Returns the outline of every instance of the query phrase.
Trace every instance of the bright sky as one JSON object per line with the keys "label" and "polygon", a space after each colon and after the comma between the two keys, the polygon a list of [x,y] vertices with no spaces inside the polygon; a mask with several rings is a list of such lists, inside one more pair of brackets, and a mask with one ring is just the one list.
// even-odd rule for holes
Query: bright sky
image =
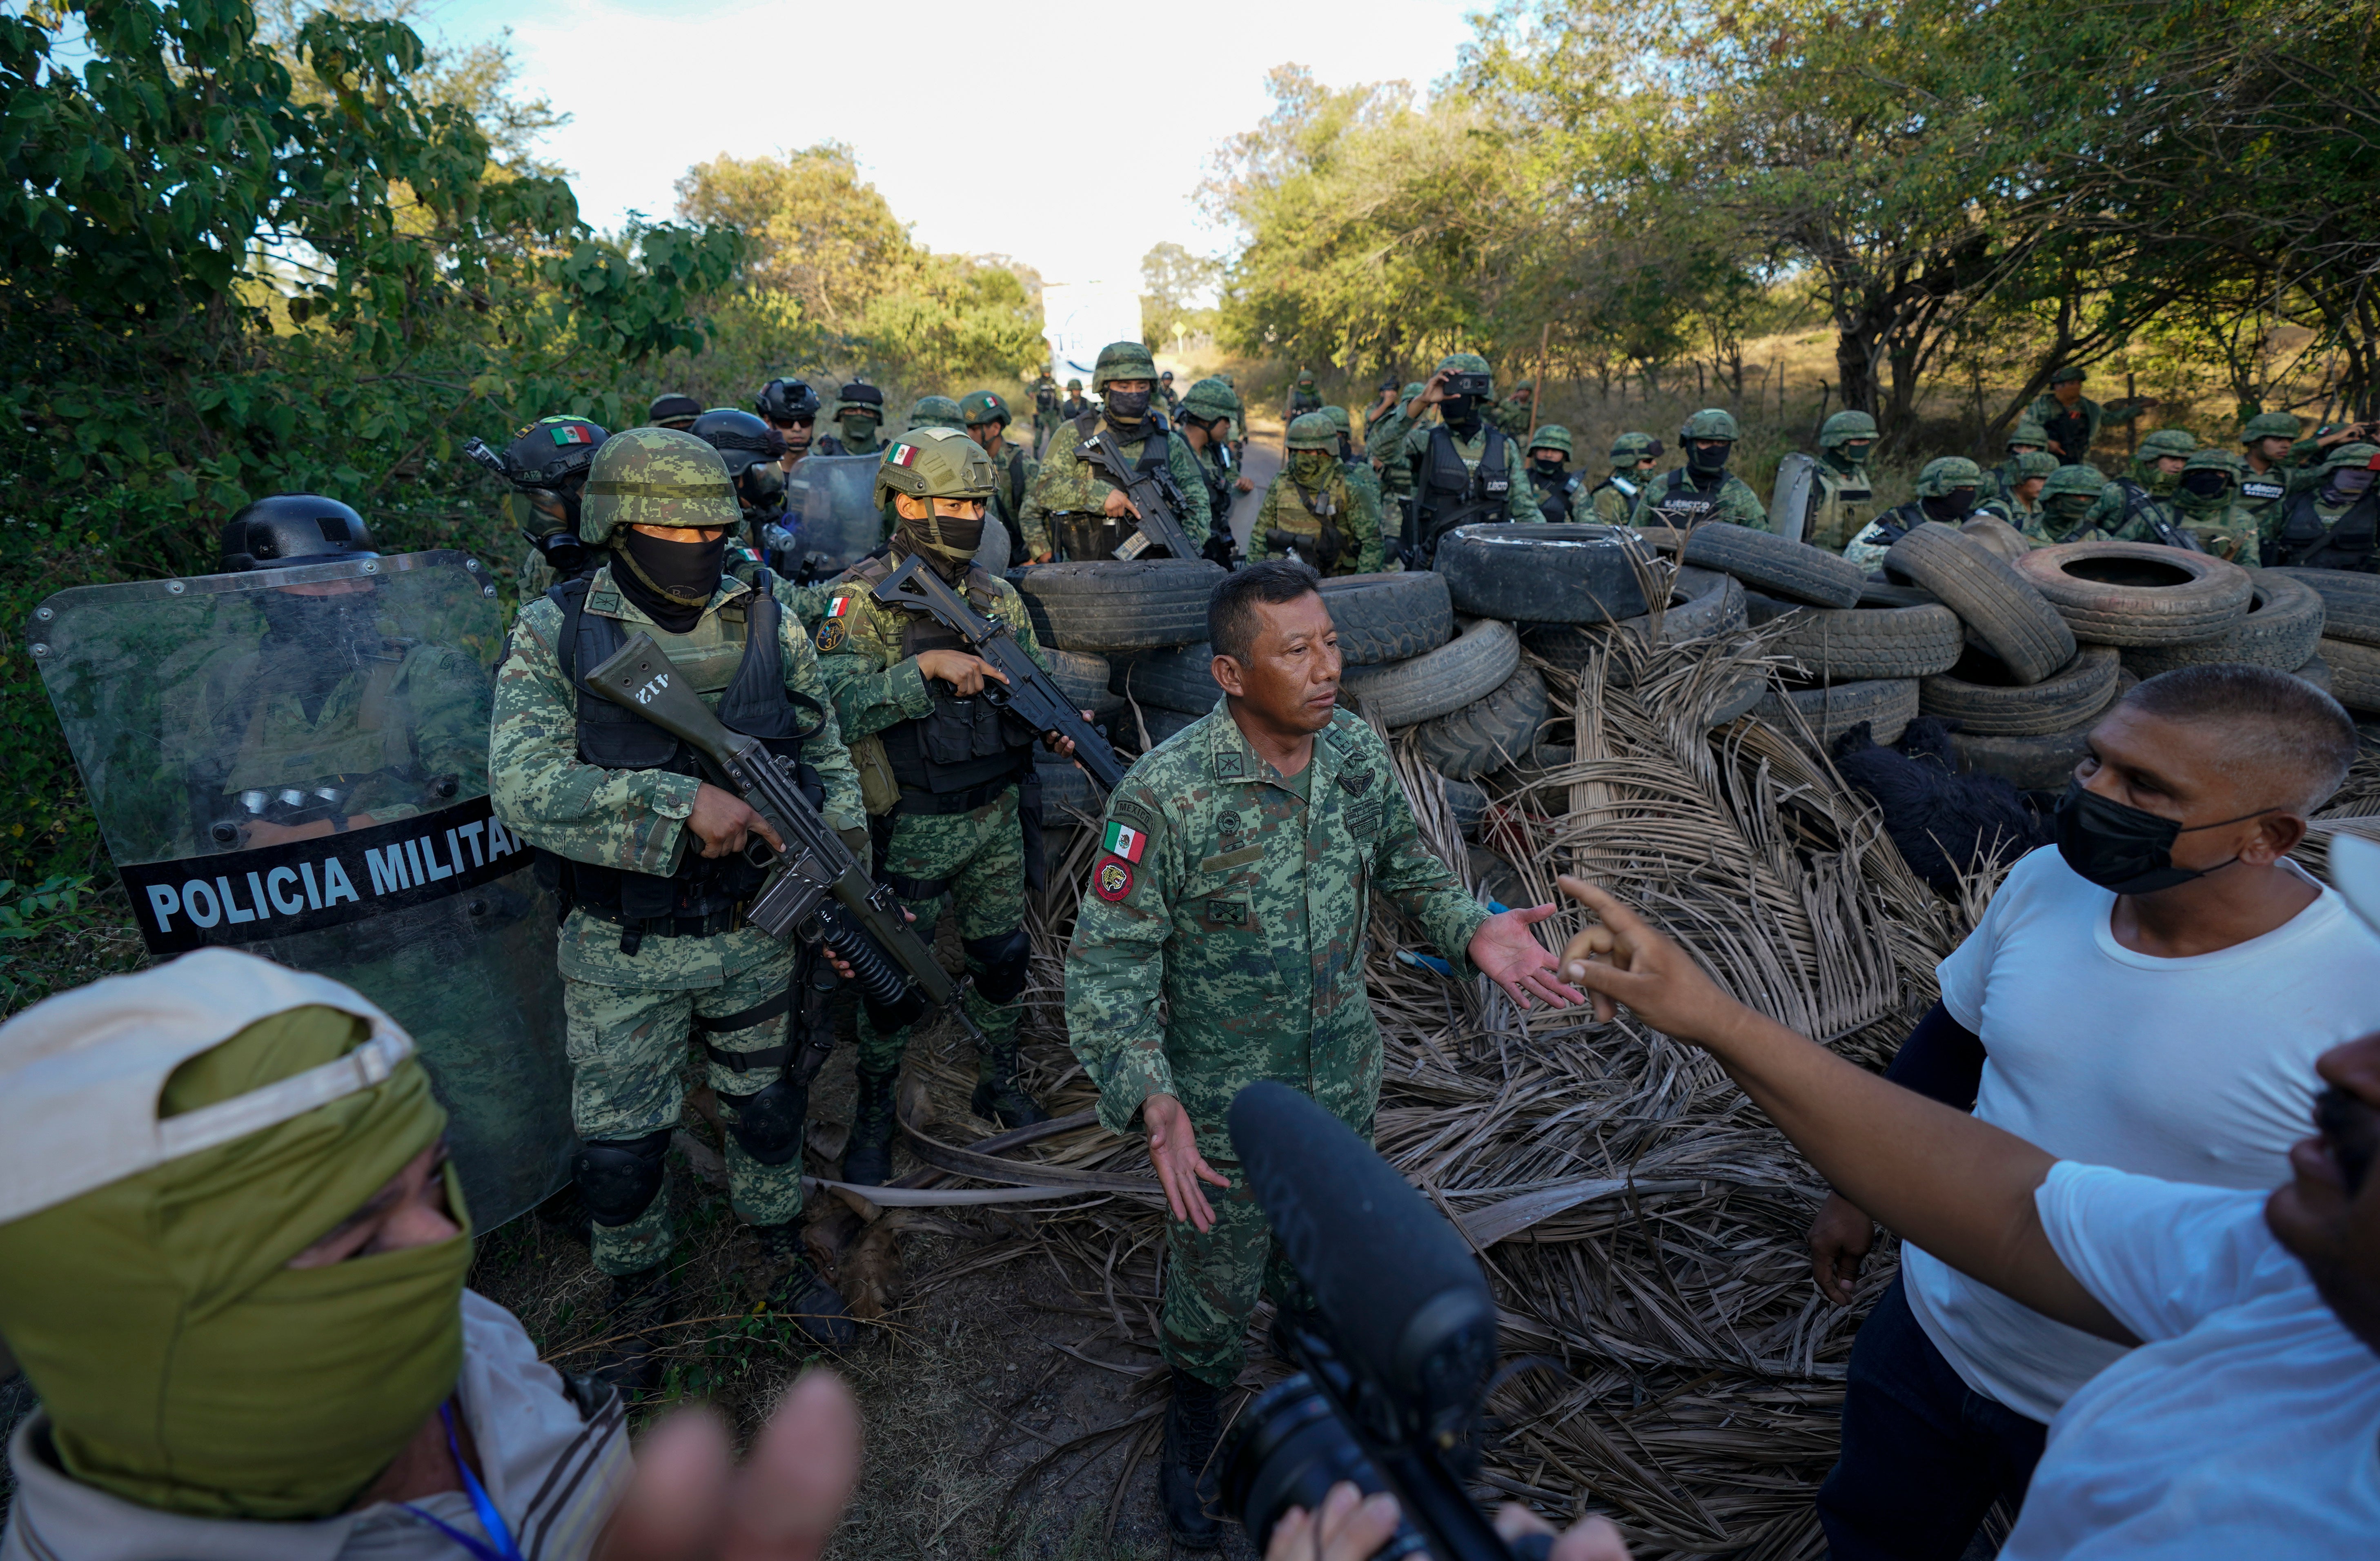
{"label": "bright sky", "polygon": [[[425,21],[459,43],[511,26],[525,88],[575,118],[545,144],[544,154],[572,170],[584,217],[599,228],[616,228],[627,211],[670,216],[673,181],[691,165],[724,151],[749,157],[840,139],[920,242],[939,250],[1009,254],[1037,267],[1048,281],[1137,279],[1140,255],[1161,239],[1212,252],[1220,236],[1201,226],[1191,197],[1214,147],[1266,113],[1265,73],[1279,63],[1303,63],[1330,85],[1403,78],[1421,89],[1451,67],[1479,0],[1376,0],[1363,7],[1301,0],[1060,6],[1039,16],[1018,7],[920,0],[891,5],[686,4],[679,0],[580,0],[567,6],[523,0],[433,0]],[[1104,127],[1109,106],[1124,109],[1125,138]]]}

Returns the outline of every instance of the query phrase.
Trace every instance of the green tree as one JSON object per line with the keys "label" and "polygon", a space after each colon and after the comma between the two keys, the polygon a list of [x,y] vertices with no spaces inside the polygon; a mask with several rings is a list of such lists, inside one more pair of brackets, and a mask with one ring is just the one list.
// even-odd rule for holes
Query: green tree
{"label": "green tree", "polygon": [[1178,242],[1167,240],[1155,245],[1143,256],[1141,307],[1143,338],[1154,347],[1172,338],[1178,324],[1184,333],[1210,328],[1211,299],[1222,278],[1223,267],[1220,261],[1193,253]]}
{"label": "green tree", "polygon": [[873,299],[899,284],[917,263],[917,250],[881,194],[860,177],[851,148],[831,141],[784,156],[741,159],[724,154],[692,167],[674,185],[681,220],[732,226],[744,233],[752,247],[745,275],[752,287],[791,293],[811,319],[831,332],[854,332]]}

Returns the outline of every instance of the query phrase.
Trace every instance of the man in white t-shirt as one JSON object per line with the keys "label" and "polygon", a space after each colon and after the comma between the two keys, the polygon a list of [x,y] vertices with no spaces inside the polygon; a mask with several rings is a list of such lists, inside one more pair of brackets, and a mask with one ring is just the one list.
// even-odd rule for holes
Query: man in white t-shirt
{"label": "man in white t-shirt", "polygon": [[[2319,1059],[2318,1135],[2292,1148],[2290,1180],[2271,1195],[2176,1184],[2060,1159],[1993,1126],[1869,1073],[1726,997],[1691,957],[1601,890],[1564,878],[1563,889],[1596,911],[1615,941],[1608,953],[1565,953],[1563,978],[1594,992],[1599,1018],[1623,1002],[1642,1023],[1707,1048],[1836,1189],[1948,1265],[2067,1327],[2130,1350],[2076,1390],[2058,1413],[2002,1561],[2232,1561],[2232,1557],[2368,1558],[2380,1533],[2380,1178],[2369,1175],[2380,1144],[2380,1033],[2333,1047]],[[2372,861],[2368,897],[2380,902],[2380,861]]]}
{"label": "man in white t-shirt", "polygon": [[[2314,1058],[2380,1022],[2380,938],[2287,858],[2353,757],[2353,726],[2329,697],[2286,675],[2243,666],[2199,666],[2143,682],[2101,721],[2059,816],[2058,846],[2032,852],[2012,870],[1973,933],[1939,968],[1941,1002],[1914,1032],[1888,1077],[1973,1115],[2062,1159],[2202,1187],[2265,1189],[2284,1180],[2313,1096]],[[1904,1249],[1901,1274],[1860,1330],[1850,1366],[1840,1459],[1818,1494],[1819,1513],[1838,1561],[1955,1561],[1996,1498],[2021,1505],[2049,1422],[2076,1389],[2123,1357],[2123,1348],[2061,1324],[1955,1271],[1921,1242]],[[1843,1304],[1874,1234],[1866,1213],[1836,1194],[1812,1228],[1817,1278]]]}

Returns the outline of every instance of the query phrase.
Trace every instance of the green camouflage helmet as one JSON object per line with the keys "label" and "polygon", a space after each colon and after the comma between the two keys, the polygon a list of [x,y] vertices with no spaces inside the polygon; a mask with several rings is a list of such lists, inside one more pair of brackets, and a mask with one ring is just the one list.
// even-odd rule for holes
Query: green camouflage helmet
{"label": "green camouflage helmet", "polygon": [[2050,441],[2045,428],[2038,422],[2027,418],[2019,421],[2010,431],[2004,445],[2013,454],[2016,445],[2031,445],[2034,451],[2046,451]]}
{"label": "green camouflage helmet", "polygon": [[1658,441],[1644,433],[1630,432],[1620,434],[1615,440],[1609,451],[1609,464],[1616,470],[1633,470],[1642,460],[1658,457]]}
{"label": "green camouflage helmet", "polygon": [[1426,382],[1412,382],[1403,386],[1399,396],[1400,404],[1405,402],[1421,394],[1427,388]]}
{"label": "green camouflage helmet", "polygon": [[1335,453],[1338,447],[1338,430],[1328,416],[1319,410],[1300,414],[1288,426],[1283,444],[1286,450],[1322,450]]}
{"label": "green camouflage helmet", "polygon": [[2168,457],[2186,457],[2200,448],[2200,444],[2193,434],[2179,428],[2161,428],[2147,433],[2140,442],[2134,458],[2143,465]]}
{"label": "green camouflage helmet", "polygon": [[1316,377],[1312,372],[1302,370],[1296,377],[1295,385],[1301,389],[1314,389],[1316,385]]}
{"label": "green camouflage helmet", "polygon": [[2059,469],[2061,458],[2045,449],[2026,452],[2017,457],[2016,476],[2019,482],[2035,478],[2046,478]]}
{"label": "green camouflage helmet", "polygon": [[968,394],[960,403],[965,426],[972,428],[987,423],[996,423],[1005,426],[1013,421],[1007,403],[997,393],[984,390]]}
{"label": "green camouflage helmet", "polygon": [[1083,382],[1078,378],[1070,378],[1066,383],[1066,388],[1070,391],[1079,394],[1083,388]]}
{"label": "green camouflage helmet", "polygon": [[917,398],[909,409],[907,421],[909,428],[964,428],[965,418],[958,402],[941,395],[929,395]]}
{"label": "green camouflage helmet", "polygon": [[1329,404],[1320,409],[1321,413],[1330,420],[1339,433],[1352,436],[1352,421],[1345,408],[1336,404]]}
{"label": "green camouflage helmet", "polygon": [[2301,421],[2295,415],[2285,412],[2262,412],[2247,420],[2240,430],[2239,442],[2244,445],[2267,437],[2279,437],[2295,441],[2301,433]]}
{"label": "green camouflage helmet", "polygon": [[2082,496],[2095,499],[2107,485],[2108,479],[2095,467],[2084,464],[2070,464],[2058,467],[2046,482],[2040,496],[2045,501],[2063,496]]}
{"label": "green camouflage helmet", "polygon": [[1738,423],[1730,413],[1722,409],[1706,409],[1692,415],[1680,430],[1681,441],[1694,440],[1737,442],[1740,437]]}
{"label": "green camouflage helmet", "polygon": [[1531,450],[1543,447],[1560,450],[1566,459],[1573,454],[1572,436],[1565,426],[1553,424],[1542,424],[1529,440]]}
{"label": "green camouflage helmet", "polygon": [[2069,365],[2054,371],[2047,383],[2053,386],[2067,383],[2082,383],[2085,378],[2084,371],[2081,367]]}
{"label": "green camouflage helmet", "polygon": [[1863,411],[1845,410],[1837,412],[1826,420],[1819,432],[1818,444],[1822,451],[1833,451],[1852,441],[1863,439],[1873,441],[1879,436],[1873,416]]}
{"label": "green camouflage helmet", "polygon": [[1488,360],[1478,354],[1467,352],[1455,352],[1443,357],[1436,366],[1433,377],[1439,373],[1465,373],[1491,375],[1492,372]]}
{"label": "green camouflage helmet", "polygon": [[1916,495],[1921,498],[1942,497],[1960,488],[1980,488],[1985,477],[1978,465],[1970,458],[1960,457],[1942,457],[1930,461],[1921,471],[1915,486]]}
{"label": "green camouflage helmet", "polygon": [[875,483],[874,499],[880,508],[890,494],[897,493],[918,498],[990,498],[999,483],[999,470],[988,453],[962,430],[946,427],[912,429],[894,439],[886,451]]}
{"label": "green camouflage helmet", "polygon": [[724,459],[711,445],[684,431],[645,426],[613,434],[598,450],[588,474],[578,534],[589,546],[604,546],[613,534],[632,525],[680,528],[740,527],[743,517]]}
{"label": "green camouflage helmet", "polygon": [[1112,381],[1145,380],[1155,385],[1157,370],[1148,348],[1139,341],[1116,341],[1102,348],[1096,360],[1092,386],[1094,393],[1103,392]]}
{"label": "green camouflage helmet", "polygon": [[1240,402],[1231,386],[1218,377],[1208,377],[1195,383],[1184,396],[1180,406],[1181,415],[1205,422],[1235,416],[1241,411]]}
{"label": "green camouflage helmet", "polygon": [[2316,470],[2318,479],[2325,480],[2338,470],[2367,466],[2376,455],[2380,455],[2380,447],[2369,443],[2348,443],[2333,447]]}

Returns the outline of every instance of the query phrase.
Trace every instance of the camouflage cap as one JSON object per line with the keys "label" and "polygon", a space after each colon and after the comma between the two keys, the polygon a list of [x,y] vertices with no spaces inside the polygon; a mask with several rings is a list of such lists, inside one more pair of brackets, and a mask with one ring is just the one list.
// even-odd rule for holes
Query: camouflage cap
{"label": "camouflage cap", "polygon": [[2193,434],[2179,428],[2160,428],[2142,437],[2136,451],[2135,459],[2144,462],[2172,457],[2187,457],[2200,447],[2200,443]]}
{"label": "camouflage cap", "polygon": [[1559,450],[1566,458],[1573,454],[1572,435],[1565,426],[1548,423],[1539,426],[1529,439],[1530,449],[1549,448]]}
{"label": "camouflage cap", "polygon": [[2081,367],[2069,365],[2060,368],[2053,372],[2048,380],[2050,386],[2067,383],[2081,383],[2085,377],[2084,372]]}
{"label": "camouflage cap", "polygon": [[2040,423],[2029,418],[2019,420],[2010,432],[2004,445],[2012,452],[2018,445],[2029,445],[2037,451],[2046,449],[2049,440],[2046,431]]}
{"label": "camouflage cap", "polygon": [[880,506],[890,494],[898,493],[919,498],[990,498],[1000,481],[996,465],[980,445],[962,430],[944,427],[914,429],[897,437],[886,450],[874,487],[874,501]]}
{"label": "camouflage cap", "polygon": [[1284,436],[1284,448],[1288,450],[1326,450],[1335,452],[1338,446],[1338,429],[1322,411],[1310,411],[1300,415],[1291,421]]}
{"label": "camouflage cap", "polygon": [[1478,354],[1467,352],[1454,352],[1443,357],[1436,366],[1432,375],[1439,373],[1465,373],[1491,375],[1492,372],[1488,360]]}
{"label": "camouflage cap", "polygon": [[1108,384],[1116,381],[1146,380],[1154,383],[1157,378],[1157,370],[1148,348],[1139,341],[1127,340],[1112,342],[1102,348],[1096,360],[1092,384],[1093,392],[1103,391]]}
{"label": "camouflage cap", "polygon": [[2375,456],[2380,456],[2380,447],[2369,443],[2351,442],[2333,447],[2316,470],[2319,477],[2326,478],[2336,470],[2368,466]]}
{"label": "camouflage cap", "polygon": [[1345,407],[1336,404],[1328,404],[1320,409],[1321,414],[1329,419],[1338,433],[1352,435],[1353,428],[1352,420]]}
{"label": "camouflage cap", "polygon": [[2056,497],[2079,495],[2096,498],[2107,485],[2107,478],[2095,467],[2085,464],[2070,464],[2058,467],[2045,483],[2041,497],[2045,500]]}
{"label": "camouflage cap", "polygon": [[1817,443],[1822,450],[1836,450],[1845,444],[1859,439],[1874,441],[1879,435],[1874,418],[1866,412],[1855,410],[1837,411],[1826,420],[1820,429]]}
{"label": "camouflage cap", "polygon": [[1915,493],[1920,498],[1943,496],[1959,488],[1980,488],[1984,480],[1982,470],[1973,460],[1961,457],[1942,457],[1928,462],[1921,471],[1915,485]]}
{"label": "camouflage cap", "polygon": [[965,426],[972,428],[987,423],[1009,424],[1013,420],[1005,400],[996,393],[980,389],[963,397],[960,404]]}
{"label": "camouflage cap", "polygon": [[2301,433],[2301,421],[2295,415],[2285,412],[2261,412],[2246,420],[2240,432],[2239,442],[2244,445],[2270,437],[2279,437],[2295,441]]}
{"label": "camouflage cap", "polygon": [[1714,408],[1699,410],[1687,419],[1680,432],[1681,440],[1721,440],[1733,442],[1741,438],[1737,421],[1728,410]]}
{"label": "camouflage cap", "polygon": [[743,519],[727,466],[718,451],[686,432],[651,427],[632,429],[611,436],[597,452],[589,471],[578,530],[581,540],[590,546],[603,546],[615,532],[633,525],[681,528],[737,528]]}
{"label": "camouflage cap", "polygon": [[1232,387],[1219,377],[1208,377],[1196,382],[1184,395],[1180,409],[1182,415],[1206,421],[1234,416],[1241,411],[1241,404]]}
{"label": "camouflage cap", "polygon": [[1514,384],[1509,394],[1517,396],[1525,393],[1533,397],[1536,388],[1535,379],[1524,377]]}
{"label": "camouflage cap", "polygon": [[2047,477],[2060,468],[2060,457],[2046,450],[2027,451],[2017,457],[2016,474],[2019,481]]}
{"label": "camouflage cap", "polygon": [[965,428],[965,418],[958,402],[941,395],[929,395],[919,397],[912,403],[907,415],[907,425],[913,429],[935,427]]}
{"label": "camouflage cap", "polygon": [[1609,450],[1609,463],[1616,470],[1632,469],[1644,459],[1658,458],[1660,452],[1659,442],[1651,435],[1635,432],[1620,433]]}

